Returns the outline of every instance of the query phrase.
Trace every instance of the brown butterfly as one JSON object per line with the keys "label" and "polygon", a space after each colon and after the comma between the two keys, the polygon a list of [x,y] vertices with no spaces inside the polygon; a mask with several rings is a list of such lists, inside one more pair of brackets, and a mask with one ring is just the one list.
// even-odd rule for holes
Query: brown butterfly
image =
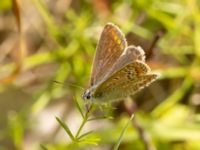
{"label": "brown butterfly", "polygon": [[83,100],[90,100],[96,102],[106,102],[121,99],[131,95],[153,82],[159,75],[155,73],[151,73],[151,70],[145,62],[145,56],[144,52],[142,48],[138,46],[138,47],[132,45],[127,47],[127,43],[125,37],[117,26],[109,22],[104,28],[97,46],[96,54],[94,59],[92,71],[90,84],[90,88],[85,91],[83,95]]}

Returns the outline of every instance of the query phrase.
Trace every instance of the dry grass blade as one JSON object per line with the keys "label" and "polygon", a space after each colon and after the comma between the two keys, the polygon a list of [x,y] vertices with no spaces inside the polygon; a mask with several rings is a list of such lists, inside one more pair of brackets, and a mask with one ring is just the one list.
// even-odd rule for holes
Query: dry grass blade
{"label": "dry grass blade", "polygon": [[20,8],[21,4],[21,1],[19,0],[12,0],[12,5],[13,3],[12,7],[13,5],[13,12],[15,16],[17,24],[18,30],[20,33],[21,31],[21,19],[20,10],[21,6]]}
{"label": "dry grass blade", "polygon": [[16,51],[12,54],[14,54],[15,67],[11,74],[7,76],[2,79],[0,79],[0,83],[7,84],[11,83],[14,79],[15,80],[19,73],[22,67],[22,63],[26,54],[26,47],[24,38],[22,30],[21,17],[21,1],[19,0],[12,0],[13,12],[13,13],[15,16],[18,30],[19,34],[19,39],[16,46],[13,45],[13,50]]}

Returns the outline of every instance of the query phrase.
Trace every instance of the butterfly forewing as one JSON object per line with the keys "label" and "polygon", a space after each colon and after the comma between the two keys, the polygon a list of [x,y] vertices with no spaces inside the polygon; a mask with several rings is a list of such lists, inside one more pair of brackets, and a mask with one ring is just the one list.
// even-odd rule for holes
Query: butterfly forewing
{"label": "butterfly forewing", "polygon": [[106,101],[118,99],[126,97],[135,93],[136,92],[149,84],[157,78],[157,74],[147,74],[150,70],[148,66],[144,63],[141,61],[136,61],[127,65],[121,69],[116,72],[112,75],[105,81],[98,86],[94,94],[94,98],[95,98],[98,100]]}
{"label": "butterfly forewing", "polygon": [[107,74],[109,70],[120,56],[123,52],[127,45],[126,41],[124,36],[118,27],[110,23],[108,23],[104,28],[100,38],[99,42],[97,46],[95,58],[94,59],[92,72],[91,76],[91,80],[90,82],[91,86],[96,84]]}

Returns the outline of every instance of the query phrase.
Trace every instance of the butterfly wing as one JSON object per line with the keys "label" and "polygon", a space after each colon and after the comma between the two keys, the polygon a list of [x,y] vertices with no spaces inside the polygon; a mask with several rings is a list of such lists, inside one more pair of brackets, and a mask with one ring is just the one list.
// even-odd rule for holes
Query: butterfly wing
{"label": "butterfly wing", "polygon": [[110,77],[108,76],[114,73],[114,72],[119,70],[120,69],[124,66],[130,63],[138,60],[144,62],[145,62],[145,55],[144,51],[141,47],[137,46],[139,47],[136,47],[132,45],[130,46],[129,46],[125,49],[123,53],[115,63],[109,71],[109,72],[105,78],[104,79],[106,79],[106,77]]}
{"label": "butterfly wing", "polygon": [[127,65],[121,69],[116,72],[112,75],[105,81],[100,84],[96,89],[93,96],[97,101],[107,101],[111,100],[120,99],[128,96],[134,94],[134,93],[148,85],[155,80],[158,76],[157,74],[149,73],[150,69],[144,62],[140,61],[136,61]]}
{"label": "butterfly wing", "polygon": [[91,86],[94,85],[101,80],[112,66],[120,56],[123,52],[127,45],[127,43],[124,36],[118,27],[110,23],[108,23],[104,28],[99,41],[98,46],[97,44],[96,54],[94,59],[92,72],[91,77],[91,82],[90,80]]}

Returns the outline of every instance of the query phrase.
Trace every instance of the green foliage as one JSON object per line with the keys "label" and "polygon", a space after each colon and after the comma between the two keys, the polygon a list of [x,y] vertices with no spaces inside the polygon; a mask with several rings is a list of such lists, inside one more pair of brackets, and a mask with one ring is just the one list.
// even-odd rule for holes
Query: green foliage
{"label": "green foliage", "polygon": [[126,125],[123,129],[121,134],[120,135],[119,139],[118,139],[116,144],[113,149],[113,150],[117,150],[118,149],[120,144],[122,141],[122,139],[126,130],[128,127],[128,126],[131,122],[134,116],[133,114],[130,118],[130,120],[128,121]]}
{"label": "green foliage", "polygon": [[[137,127],[127,122],[130,112],[124,109],[126,102],[118,102],[104,106],[96,106],[90,111],[85,110],[85,105],[81,98],[82,90],[79,86],[86,88],[89,82],[90,71],[98,39],[104,25],[108,22],[112,22],[118,25],[127,36],[128,43],[142,46],[145,50],[147,55],[147,62],[153,70],[161,73],[160,80],[132,97],[137,105],[135,113],[142,128],[152,139],[153,143],[158,150],[196,150],[200,149],[200,125],[199,102],[200,92],[199,88],[200,76],[200,2],[196,0],[138,0],[132,1],[128,0],[110,1],[80,1],[76,0],[70,1],[65,0],[55,1],[34,0],[20,3],[22,22],[23,40],[26,56],[21,58],[19,48],[21,36],[16,33],[17,26],[14,21],[15,12],[11,12],[14,0],[5,0],[0,3],[0,34],[1,52],[0,61],[0,149],[25,149],[29,150],[36,149],[60,150],[67,149],[110,149],[116,145],[116,149],[130,150],[135,149],[144,150],[144,141],[138,131]],[[160,37],[153,49],[149,48],[157,35]],[[17,59],[21,59],[19,70],[17,70]]]}

